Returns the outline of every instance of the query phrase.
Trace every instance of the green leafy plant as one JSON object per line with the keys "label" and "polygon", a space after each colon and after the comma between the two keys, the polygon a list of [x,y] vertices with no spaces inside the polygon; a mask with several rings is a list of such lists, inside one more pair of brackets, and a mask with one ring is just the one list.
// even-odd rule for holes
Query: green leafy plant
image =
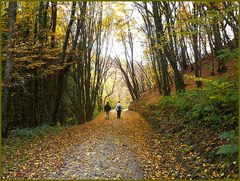
{"label": "green leafy plant", "polygon": [[46,135],[50,133],[53,134],[59,132],[63,130],[63,127],[57,126],[53,126],[46,124],[35,128],[22,128],[24,129],[16,128],[16,129],[11,131],[10,135],[12,136],[19,137],[40,137]]}
{"label": "green leafy plant", "polygon": [[222,145],[218,150],[216,154],[220,154],[233,155],[233,154],[238,152],[238,145],[236,144],[224,144],[226,145]]}
{"label": "green leafy plant", "polygon": [[218,136],[223,139],[226,139],[231,142],[229,144],[225,144],[219,147],[219,148],[216,154],[221,154],[233,156],[232,155],[238,152],[238,136],[234,130],[232,131],[227,131],[223,132]]}
{"label": "green leafy plant", "polygon": [[221,60],[225,61],[226,62],[229,60],[236,59],[237,57],[237,51],[232,51],[228,49],[222,49],[218,51],[218,53],[217,57]]}
{"label": "green leafy plant", "polygon": [[237,137],[238,138],[236,133],[234,132],[236,131],[225,131],[223,132],[218,136],[223,139],[228,139],[236,141]]}
{"label": "green leafy plant", "polygon": [[65,120],[65,125],[68,126],[76,125],[78,122],[76,118],[69,118]]}
{"label": "green leafy plant", "polygon": [[223,79],[213,80],[208,80],[202,79],[205,83],[205,87],[201,89],[197,89],[192,91],[186,91],[182,93],[177,94],[176,96],[168,97],[163,98],[160,103],[160,107],[162,107],[167,110],[171,109],[175,109],[179,114],[185,117],[189,120],[194,121],[200,120],[210,125],[214,128],[218,129],[219,128],[224,128],[230,129],[236,127],[238,123],[238,90],[236,85],[232,82],[227,81]]}

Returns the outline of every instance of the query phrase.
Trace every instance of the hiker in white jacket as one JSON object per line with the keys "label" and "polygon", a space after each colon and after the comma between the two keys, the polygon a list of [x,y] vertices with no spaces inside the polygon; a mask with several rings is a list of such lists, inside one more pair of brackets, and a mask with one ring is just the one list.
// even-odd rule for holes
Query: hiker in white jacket
{"label": "hiker in white jacket", "polygon": [[120,101],[119,101],[116,106],[117,116],[117,117],[119,120],[121,116],[122,106],[120,103]]}

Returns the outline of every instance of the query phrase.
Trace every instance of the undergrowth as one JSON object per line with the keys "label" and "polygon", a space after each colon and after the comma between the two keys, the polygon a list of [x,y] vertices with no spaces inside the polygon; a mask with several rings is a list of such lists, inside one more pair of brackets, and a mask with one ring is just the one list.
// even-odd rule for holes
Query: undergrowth
{"label": "undergrowth", "polygon": [[[161,100],[160,105],[161,109],[166,109],[175,111],[179,115],[183,118],[184,123],[194,124],[198,126],[204,125],[210,128],[214,131],[219,133],[219,137],[224,140],[225,139],[228,143],[220,146],[216,154],[221,154],[226,155],[230,157],[234,154],[238,152],[238,142],[237,138],[238,124],[238,90],[236,84],[232,82],[227,81],[223,79],[213,80],[202,79],[206,84],[203,88],[190,91],[183,92],[171,97],[166,97]],[[171,118],[169,115],[169,121]]]}
{"label": "undergrowth", "polygon": [[[2,153],[8,162],[4,163],[6,167],[7,170],[16,169],[20,163],[24,163],[29,157],[25,155],[21,157],[19,157],[20,152],[21,152],[27,148],[31,147],[32,143],[41,139],[43,139],[43,137],[47,137],[58,133],[64,130],[65,127],[57,125],[58,126],[52,126],[48,124],[47,124],[34,128],[22,128],[24,129],[17,128],[14,130],[12,130],[7,138],[2,139]],[[12,158],[16,158],[13,161]]]}
{"label": "undergrowth", "polygon": [[9,136],[16,137],[28,137],[26,138],[35,137],[41,137],[46,135],[53,134],[57,133],[63,130],[65,128],[61,126],[53,126],[46,124],[35,128],[22,128],[24,129],[16,128],[16,129],[11,131]]}
{"label": "undergrowth", "polygon": [[237,155],[238,151],[238,91],[237,84],[224,79],[212,79],[210,80],[201,78],[200,81],[204,81],[204,87],[179,93],[175,95],[163,97],[157,105],[150,105],[144,106],[136,103],[132,106],[133,110],[140,112],[143,116],[147,118],[156,132],[160,135],[160,139],[163,137],[177,144],[175,151],[178,159],[186,168],[194,179],[225,178],[237,177],[238,173],[238,159]]}
{"label": "undergrowth", "polygon": [[223,79],[213,80],[201,79],[207,84],[202,88],[184,92],[180,93],[175,96],[169,96],[162,99],[160,103],[160,107],[170,107],[176,110],[178,114],[179,114],[185,118],[185,120],[192,121],[192,122],[201,120],[199,121],[210,126],[214,129],[219,129],[228,130],[235,129],[238,125],[238,91],[237,87],[235,83],[224,80]]}

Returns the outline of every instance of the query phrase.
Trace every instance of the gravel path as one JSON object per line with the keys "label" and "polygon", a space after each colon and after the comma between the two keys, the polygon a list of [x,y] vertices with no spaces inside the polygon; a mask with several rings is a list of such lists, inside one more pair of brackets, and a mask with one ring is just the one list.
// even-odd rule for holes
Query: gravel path
{"label": "gravel path", "polygon": [[58,170],[52,173],[49,177],[49,179],[114,179],[143,179],[143,172],[140,167],[138,162],[132,150],[134,143],[129,143],[126,139],[125,135],[129,135],[129,130],[127,129],[126,122],[124,115],[128,112],[123,112],[123,116],[120,120],[115,118],[114,112],[110,114],[110,120],[105,120],[103,115],[97,118],[100,123],[98,129],[91,130],[93,131],[89,139],[83,142],[78,145],[67,155],[63,164]]}

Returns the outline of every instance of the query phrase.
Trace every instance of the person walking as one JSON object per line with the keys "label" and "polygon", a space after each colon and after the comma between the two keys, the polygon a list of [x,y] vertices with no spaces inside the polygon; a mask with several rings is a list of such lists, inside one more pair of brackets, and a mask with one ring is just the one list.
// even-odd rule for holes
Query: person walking
{"label": "person walking", "polygon": [[121,101],[119,101],[116,106],[117,116],[117,117],[119,120],[121,116],[122,106],[120,102]]}
{"label": "person walking", "polygon": [[110,120],[109,119],[109,114],[111,109],[112,109],[110,105],[109,106],[109,102],[108,101],[104,107],[104,110],[106,114],[106,119]]}

